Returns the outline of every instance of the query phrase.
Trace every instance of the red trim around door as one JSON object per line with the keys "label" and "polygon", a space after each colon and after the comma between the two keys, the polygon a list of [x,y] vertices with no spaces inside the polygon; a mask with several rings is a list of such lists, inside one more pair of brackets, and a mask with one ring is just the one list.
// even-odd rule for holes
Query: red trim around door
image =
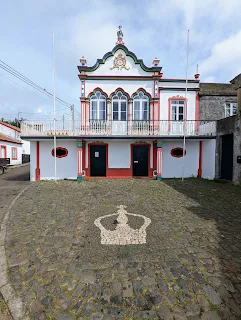
{"label": "red trim around door", "polygon": [[88,143],[88,168],[86,168],[86,175],[89,176],[90,176],[90,146],[103,145],[107,146],[106,147],[106,171],[107,173],[108,165],[108,143],[100,142],[95,142],[91,143]]}
{"label": "red trim around door", "polygon": [[84,141],[82,141],[82,169],[85,170],[86,168],[86,142]]}
{"label": "red trim around door", "polygon": [[130,158],[130,166],[132,177],[134,177],[133,174],[133,165],[132,167],[133,159],[133,146],[147,146],[148,148],[148,177],[152,177],[152,171],[150,167],[150,146],[151,146],[150,144],[142,143],[132,143],[134,144],[130,144],[131,151],[130,154],[131,155]]}
{"label": "red trim around door", "polygon": [[153,141],[153,169],[156,170],[157,168],[157,142],[155,141]]}

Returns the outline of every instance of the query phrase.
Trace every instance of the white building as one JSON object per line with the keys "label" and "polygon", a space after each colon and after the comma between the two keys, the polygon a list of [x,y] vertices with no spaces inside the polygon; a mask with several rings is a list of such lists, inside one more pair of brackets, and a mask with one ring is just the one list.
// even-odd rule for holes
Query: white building
{"label": "white building", "polygon": [[[216,122],[199,121],[199,80],[196,74],[194,79],[188,79],[186,92],[186,79],[168,79],[163,77],[162,68],[158,66],[160,60],[155,57],[152,67],[147,67],[142,60],[137,58],[123,43],[121,33],[113,50],[107,53],[92,66],[87,66],[85,57],[80,58],[81,64],[78,68],[81,87],[80,97],[81,121],[56,123],[57,147],[56,151],[57,179],[75,179],[80,180],[92,177],[123,178],[140,177],[161,178],[180,178],[184,171],[184,177],[201,177],[210,179],[214,178],[215,164],[215,156]],[[53,120],[36,122],[26,121],[22,122],[21,131],[22,138],[31,141],[31,167],[30,172],[31,180],[53,179],[55,175],[53,142],[54,128]],[[186,138],[186,146],[184,152],[183,145],[184,134]]]}
{"label": "white building", "polygon": [[10,160],[10,165],[22,164],[22,145],[23,143],[20,138],[20,129],[14,126],[7,124],[3,122],[0,122],[0,158],[9,158]]}

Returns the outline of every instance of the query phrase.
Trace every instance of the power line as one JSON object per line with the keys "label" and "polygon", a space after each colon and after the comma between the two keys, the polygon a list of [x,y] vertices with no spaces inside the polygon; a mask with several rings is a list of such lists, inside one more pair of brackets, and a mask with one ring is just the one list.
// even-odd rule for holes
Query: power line
{"label": "power line", "polygon": [[[18,75],[14,72],[10,70],[4,66],[0,64],[0,68],[4,69],[6,71],[11,74],[15,77],[16,77],[27,84],[40,92],[45,95],[51,98],[53,98],[53,95],[44,89],[40,89],[33,85],[29,82],[22,78],[22,77]],[[55,99],[59,102],[57,103],[59,103],[65,106],[69,106],[70,105],[66,102],[62,102],[62,100],[58,98]]]}
{"label": "power line", "polygon": [[[13,68],[4,62],[5,61],[0,60],[0,62],[4,64],[4,66],[2,65],[4,67],[16,74],[16,75],[20,77],[24,80],[28,82],[37,88],[43,91],[49,95],[52,96],[54,96],[44,88],[40,86],[28,78],[24,76],[24,75]],[[62,102],[68,105],[70,104],[65,101],[57,97],[55,98]]]}
{"label": "power line", "polygon": [[[24,75],[13,68],[4,62],[5,61],[0,60],[0,68],[1,68],[15,77],[19,79],[30,86],[36,90],[37,90],[48,97],[52,99],[53,98],[53,94],[49,92],[44,88],[40,86],[28,78],[24,76]],[[57,111],[62,111],[70,108],[72,111],[73,112],[75,111],[78,116],[81,117],[80,113],[74,107],[74,105],[71,105],[65,101],[57,97],[54,98],[57,100],[55,101],[67,107],[59,110]],[[17,85],[32,93],[35,93],[31,91],[17,83],[5,76],[1,74],[0,75],[11,81]],[[46,99],[40,96],[41,98],[46,100]]]}
{"label": "power line", "polygon": [[[36,93],[21,85],[9,78],[2,74],[0,74],[0,76],[1,76],[12,82],[22,88],[32,93],[33,94],[37,95],[41,98],[44,99],[44,100],[49,102],[49,100],[48,100],[37,93]],[[62,108],[61,110],[63,110]]]}

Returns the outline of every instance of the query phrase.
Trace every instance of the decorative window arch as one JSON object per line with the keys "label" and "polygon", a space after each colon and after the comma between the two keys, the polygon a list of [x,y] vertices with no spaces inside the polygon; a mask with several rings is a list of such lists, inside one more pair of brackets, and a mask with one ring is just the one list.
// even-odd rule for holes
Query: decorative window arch
{"label": "decorative window arch", "polygon": [[139,91],[138,93],[134,95],[133,100],[133,120],[149,120],[150,106],[150,100],[149,98],[143,91]]}
{"label": "decorative window arch", "polygon": [[[169,101],[168,116],[168,120],[177,121],[183,121],[185,116],[187,120],[187,99],[184,98],[184,97],[177,95],[177,96],[169,98],[168,101]],[[185,115],[185,111],[186,109],[186,113]]]}
{"label": "decorative window arch", "polygon": [[128,102],[126,95],[124,95],[122,91],[118,91],[114,94],[112,98],[112,120],[126,121],[127,120]]}
{"label": "decorative window arch", "polygon": [[100,91],[99,90],[90,96],[90,110],[91,120],[106,120],[107,110],[106,106],[107,106],[106,100],[106,96]]}

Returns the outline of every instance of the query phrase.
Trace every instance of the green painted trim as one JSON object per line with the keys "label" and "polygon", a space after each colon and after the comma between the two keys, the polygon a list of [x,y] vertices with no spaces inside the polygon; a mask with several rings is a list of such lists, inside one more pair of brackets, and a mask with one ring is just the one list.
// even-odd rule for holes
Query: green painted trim
{"label": "green painted trim", "polygon": [[82,148],[82,141],[77,141],[76,144],[77,148]]}
{"label": "green painted trim", "polygon": [[163,144],[163,142],[161,141],[157,141],[157,148],[162,148]]}
{"label": "green painted trim", "polygon": [[134,53],[130,51],[129,51],[127,47],[121,44],[119,44],[115,46],[111,52],[107,52],[103,57],[102,59],[97,59],[97,60],[94,66],[90,67],[86,66],[77,66],[77,67],[79,71],[80,72],[84,71],[89,72],[95,71],[101,64],[104,64],[109,57],[114,56],[115,52],[120,49],[122,49],[126,54],[126,56],[130,56],[134,61],[134,63],[140,65],[140,66],[144,71],[149,72],[161,72],[162,67],[146,67],[142,59],[138,59]]}
{"label": "green painted trim", "polygon": [[[101,76],[97,77],[99,76],[89,76],[84,80],[104,80],[102,81],[109,80],[122,80],[126,81],[127,79],[127,81],[140,80],[147,80],[152,81],[154,80],[153,77],[148,77],[150,76],[146,77],[146,76],[141,77],[131,76],[125,77],[111,76],[105,77]],[[81,80],[81,77],[80,78]]]}
{"label": "green painted trim", "polygon": [[83,181],[83,177],[81,176],[77,176],[77,182],[82,182]]}
{"label": "green painted trim", "polygon": [[158,176],[157,175],[156,180],[160,180],[159,181],[163,179],[162,176]]}

